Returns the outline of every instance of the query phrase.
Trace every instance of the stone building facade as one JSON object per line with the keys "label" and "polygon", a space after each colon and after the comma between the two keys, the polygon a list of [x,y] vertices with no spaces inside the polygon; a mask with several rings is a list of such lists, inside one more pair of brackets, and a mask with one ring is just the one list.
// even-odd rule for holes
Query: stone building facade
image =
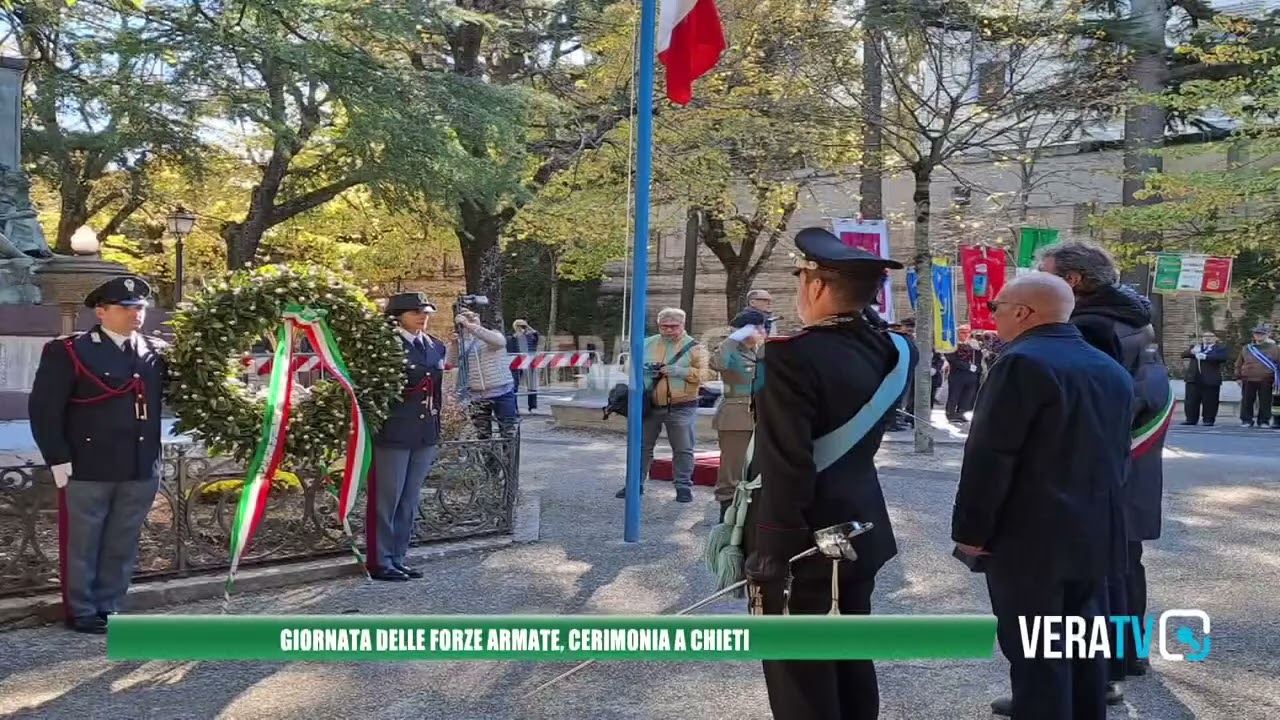
{"label": "stone building facade", "polygon": [[[1058,228],[1060,239],[1085,239],[1104,242],[1118,240],[1118,232],[1098,229],[1089,222],[1096,213],[1117,205],[1121,196],[1122,153],[1118,148],[1074,146],[1059,147],[1039,160],[1033,173],[1023,175],[1016,166],[979,157],[936,172],[931,191],[933,255],[952,258],[955,270],[957,322],[967,322],[968,310],[958,268],[958,246],[984,244],[1007,252],[1008,274],[1013,276],[1019,230],[1023,226]],[[832,219],[856,217],[858,206],[856,169],[842,183],[814,183],[802,189],[800,205],[791,219],[787,236],[781,241],[754,286],[770,290],[784,330],[795,328],[795,280],[790,273],[791,234],[810,225],[830,228]],[[682,208],[657,209],[650,248],[648,314],[651,320],[660,308],[679,305],[684,261],[685,216]],[[913,253],[914,210],[912,176],[898,175],[884,180],[884,207],[890,226],[890,248],[893,258],[910,265]],[[694,322],[698,333],[726,323],[725,275],[718,259],[705,247],[698,248]],[[1172,367],[1180,366],[1179,354],[1203,327],[1193,295],[1166,295],[1164,305],[1164,352]],[[1170,172],[1222,168],[1230,160],[1226,152],[1197,153],[1165,161]],[[1240,298],[1229,294],[1225,299],[1212,301],[1213,327],[1220,332],[1227,326],[1227,311],[1240,315]],[[894,272],[894,307],[898,318],[910,315],[903,270]],[[1166,247],[1194,250],[1193,242],[1166,237]],[[619,267],[611,286],[620,292],[622,271]],[[1023,186],[1027,187],[1025,208],[1019,200]]]}

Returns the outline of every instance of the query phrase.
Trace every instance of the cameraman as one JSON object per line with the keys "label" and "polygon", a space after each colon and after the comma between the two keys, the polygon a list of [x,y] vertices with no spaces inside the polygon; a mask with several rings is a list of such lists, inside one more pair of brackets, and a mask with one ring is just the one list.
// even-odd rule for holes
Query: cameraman
{"label": "cameraman", "polygon": [[480,439],[489,439],[492,434],[492,421],[496,420],[502,437],[512,437],[518,414],[513,382],[506,356],[506,339],[501,332],[484,328],[480,323],[480,318],[474,311],[462,309],[455,318],[458,330],[452,333],[447,351],[446,361],[451,367],[464,368],[470,403],[469,413]]}
{"label": "cameraman", "polygon": [[[708,352],[685,332],[686,315],[681,309],[668,308],[659,312],[657,319],[660,334],[646,338],[644,362],[645,385],[652,391],[652,405],[642,423],[642,481],[647,478],[658,436],[664,425],[673,453],[673,474],[677,502],[685,503],[692,502],[692,477],[694,466],[695,423],[699,387],[711,377]],[[616,498],[625,498],[625,487],[615,494]]]}

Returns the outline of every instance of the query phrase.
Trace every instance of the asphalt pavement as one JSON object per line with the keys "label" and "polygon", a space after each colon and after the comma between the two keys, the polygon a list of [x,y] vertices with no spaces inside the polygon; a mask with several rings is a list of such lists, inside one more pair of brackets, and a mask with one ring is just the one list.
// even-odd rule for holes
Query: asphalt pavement
{"label": "asphalt pavement", "polygon": [[[760,668],[756,663],[601,663],[532,699],[521,696],[565,668],[561,663],[432,662],[367,664],[180,662],[112,663],[105,660],[105,641],[50,627],[0,633],[0,716],[30,718],[230,718],[365,718],[382,719],[605,718],[762,720],[770,716]],[[621,439],[550,430],[531,419],[522,453],[522,492],[539,496],[542,510],[540,542],[433,562],[423,580],[403,585],[349,579],[236,598],[232,613],[662,613],[675,611],[712,592],[712,583],[701,563],[702,543],[716,515],[709,488],[697,488],[692,505],[675,504],[669,483],[650,483],[645,495],[642,543],[622,543],[622,502],[612,497],[624,474],[625,455]],[[1126,704],[1112,709],[1110,718],[1219,718],[1232,720],[1280,717],[1280,431],[1178,428],[1171,435],[1166,457],[1166,532],[1146,550],[1152,609],[1201,608],[1212,616],[1212,656],[1200,663],[1153,661],[1153,673],[1128,684]],[[901,552],[879,575],[873,608],[879,613],[988,613],[983,583],[951,558],[948,531],[960,448],[943,446],[935,457],[914,457],[906,445],[894,445],[881,452],[882,478]],[[883,719],[989,718],[988,701],[1007,690],[1007,665],[997,652],[992,660],[879,663]],[[217,613],[221,602],[210,601],[167,608],[173,613]],[[741,601],[725,601],[708,612],[741,613]]]}

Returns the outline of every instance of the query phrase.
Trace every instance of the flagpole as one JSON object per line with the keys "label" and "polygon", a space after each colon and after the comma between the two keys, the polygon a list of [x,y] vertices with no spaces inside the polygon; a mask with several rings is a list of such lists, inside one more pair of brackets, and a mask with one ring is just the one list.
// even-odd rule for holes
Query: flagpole
{"label": "flagpole", "polygon": [[636,172],[636,195],[631,277],[633,283],[630,314],[630,372],[628,402],[627,451],[624,542],[634,543],[640,540],[642,464],[642,428],[647,290],[647,264],[650,217],[653,131],[652,124],[657,8],[657,0],[641,0],[640,39],[638,85]]}

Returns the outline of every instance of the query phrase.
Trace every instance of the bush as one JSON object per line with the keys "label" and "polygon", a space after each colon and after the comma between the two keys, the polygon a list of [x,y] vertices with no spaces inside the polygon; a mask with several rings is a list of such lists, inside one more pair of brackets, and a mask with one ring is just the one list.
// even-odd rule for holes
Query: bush
{"label": "bush", "polygon": [[[205,503],[217,503],[225,496],[237,499],[244,484],[245,479],[228,479],[207,484],[199,490],[199,501]],[[272,482],[272,492],[290,492],[302,490],[302,483],[298,476],[288,471],[278,470]]]}

